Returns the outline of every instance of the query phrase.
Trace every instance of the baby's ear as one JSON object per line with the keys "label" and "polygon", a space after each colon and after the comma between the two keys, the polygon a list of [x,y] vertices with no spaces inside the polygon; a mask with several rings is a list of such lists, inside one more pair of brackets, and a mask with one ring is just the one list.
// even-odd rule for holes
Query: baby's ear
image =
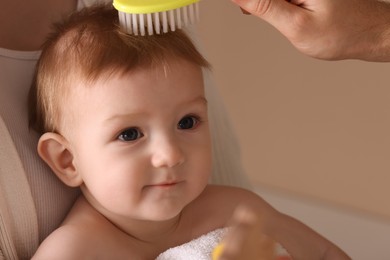
{"label": "baby's ear", "polygon": [[37,149],[40,156],[49,166],[61,181],[67,185],[72,187],[76,187],[82,185],[82,179],[77,170],[74,164],[74,158],[67,141],[64,137],[58,134],[54,133],[44,133],[39,140]]}

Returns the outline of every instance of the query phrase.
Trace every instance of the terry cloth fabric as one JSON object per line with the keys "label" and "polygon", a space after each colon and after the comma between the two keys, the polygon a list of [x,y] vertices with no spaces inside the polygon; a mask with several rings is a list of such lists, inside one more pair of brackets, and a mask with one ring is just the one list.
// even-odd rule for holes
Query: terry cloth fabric
{"label": "terry cloth fabric", "polygon": [[[229,228],[222,228],[210,232],[204,235],[189,242],[173,248],[171,248],[160,254],[155,260],[209,260],[213,258],[211,256],[214,249],[221,241]],[[292,259],[286,250],[278,243],[276,243],[276,256],[275,260],[292,260]]]}
{"label": "terry cloth fabric", "polygon": [[217,246],[222,239],[225,233],[227,232],[228,228],[222,228],[210,232],[204,235],[189,242],[173,248],[171,248],[164,252],[159,255],[156,259],[157,260],[210,260],[213,249]]}

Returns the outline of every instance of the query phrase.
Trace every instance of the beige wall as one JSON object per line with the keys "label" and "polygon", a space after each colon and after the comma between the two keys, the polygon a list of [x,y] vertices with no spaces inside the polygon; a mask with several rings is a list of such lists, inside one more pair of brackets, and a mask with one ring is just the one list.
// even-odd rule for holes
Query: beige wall
{"label": "beige wall", "polygon": [[304,195],[375,214],[390,219],[390,64],[353,61],[328,62],[316,60],[302,55],[291,46],[288,41],[269,25],[251,16],[244,16],[229,0],[208,0],[201,3],[201,21],[198,28],[202,46],[207,57],[214,67],[215,80],[224,99],[242,146],[243,161],[247,172],[254,183]]}

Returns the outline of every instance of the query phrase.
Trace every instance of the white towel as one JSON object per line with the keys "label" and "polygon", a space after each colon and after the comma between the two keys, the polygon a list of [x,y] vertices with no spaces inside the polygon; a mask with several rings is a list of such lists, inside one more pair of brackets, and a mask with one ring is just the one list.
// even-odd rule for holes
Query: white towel
{"label": "white towel", "polygon": [[173,248],[171,248],[164,252],[159,255],[155,260],[210,260],[213,249],[217,246],[222,239],[228,228],[222,228],[210,232],[204,235],[189,242]]}

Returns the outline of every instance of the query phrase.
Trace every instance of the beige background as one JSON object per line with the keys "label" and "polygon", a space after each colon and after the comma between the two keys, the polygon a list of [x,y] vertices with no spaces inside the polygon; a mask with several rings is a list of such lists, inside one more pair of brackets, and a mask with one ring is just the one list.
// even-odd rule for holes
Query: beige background
{"label": "beige background", "polygon": [[390,220],[390,64],[355,61],[345,61],[331,62],[316,60],[305,56],[294,49],[287,40],[268,24],[254,17],[242,15],[239,9],[227,0],[210,0],[201,2],[201,21],[198,26],[198,30],[202,45],[207,57],[214,67],[215,80],[230,114],[242,147],[242,157],[247,173],[256,185],[317,199],[337,205],[372,214]]}

